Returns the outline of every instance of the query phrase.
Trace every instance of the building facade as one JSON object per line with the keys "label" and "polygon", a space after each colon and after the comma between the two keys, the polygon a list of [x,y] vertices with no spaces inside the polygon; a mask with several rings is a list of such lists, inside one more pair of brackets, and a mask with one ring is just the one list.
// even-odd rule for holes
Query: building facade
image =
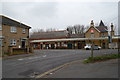
{"label": "building facade", "polygon": [[29,47],[29,29],[32,28],[28,26],[15,20],[9,18],[5,16],[1,16],[3,15],[0,16],[1,20],[0,23],[1,21],[0,26],[0,44],[2,51],[1,49],[2,54],[11,53],[11,50],[19,48],[17,49],[23,49],[23,50],[28,47]]}
{"label": "building facade", "polygon": [[84,34],[74,34],[68,35],[68,32],[65,30],[61,30],[63,31],[58,31],[46,32],[38,33],[31,35],[30,39],[31,43],[31,44],[34,48],[35,49],[79,49],[83,48],[84,44],[84,40],[83,39],[79,40],[79,38],[84,38]]}
{"label": "building facade", "polygon": [[110,34],[109,35],[108,28],[108,27],[104,25],[103,21],[101,19],[99,26],[94,26],[94,22],[92,21],[91,20],[90,28],[86,31],[85,36],[85,37],[90,39],[86,40],[86,45],[91,45],[93,41],[94,46],[95,45],[98,45],[102,47],[103,49],[108,48],[118,48],[118,41],[119,37],[117,36],[115,36],[114,31],[114,27],[112,23],[111,24],[110,26],[111,28]]}
{"label": "building facade", "polygon": [[101,49],[112,48],[118,48],[118,39],[120,39],[120,37],[119,36],[115,36],[113,28],[114,28],[113,24],[110,25],[111,29],[110,33],[109,35],[108,27],[104,25],[103,21],[101,20],[99,25],[97,26],[95,26],[93,20],[92,20],[90,24],[90,26],[88,30],[83,34],[74,34],[68,35],[67,31],[66,30],[62,31],[48,32],[43,33],[39,33],[33,34],[30,38],[32,47],[33,45],[34,47],[34,49],[80,49],[84,48],[85,45],[91,45],[93,43],[95,45],[101,46],[103,48]]}

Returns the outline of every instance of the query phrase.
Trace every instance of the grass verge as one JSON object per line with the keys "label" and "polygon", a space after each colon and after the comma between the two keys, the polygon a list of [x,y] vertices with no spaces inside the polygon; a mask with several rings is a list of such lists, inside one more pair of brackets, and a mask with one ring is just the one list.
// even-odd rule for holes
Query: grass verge
{"label": "grass verge", "polygon": [[91,63],[103,61],[107,60],[112,59],[120,58],[120,54],[109,54],[101,56],[92,57],[94,58],[90,57],[87,59],[82,62],[84,63]]}

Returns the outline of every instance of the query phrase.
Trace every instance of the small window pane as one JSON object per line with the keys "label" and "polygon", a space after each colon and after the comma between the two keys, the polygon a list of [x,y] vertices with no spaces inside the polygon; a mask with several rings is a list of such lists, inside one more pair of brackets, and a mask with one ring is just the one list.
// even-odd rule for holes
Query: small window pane
{"label": "small window pane", "polygon": [[2,25],[0,23],[0,30],[2,30]]}
{"label": "small window pane", "polygon": [[15,46],[16,44],[16,40],[15,39],[11,39],[10,42],[10,43],[11,46]]}
{"label": "small window pane", "polygon": [[2,40],[0,40],[0,48],[2,45]]}
{"label": "small window pane", "polygon": [[11,27],[11,32],[17,32],[17,31],[16,27]]}
{"label": "small window pane", "polygon": [[23,27],[22,32],[25,33],[25,28],[24,29]]}
{"label": "small window pane", "polygon": [[92,32],[91,34],[91,38],[94,38],[94,34]]}

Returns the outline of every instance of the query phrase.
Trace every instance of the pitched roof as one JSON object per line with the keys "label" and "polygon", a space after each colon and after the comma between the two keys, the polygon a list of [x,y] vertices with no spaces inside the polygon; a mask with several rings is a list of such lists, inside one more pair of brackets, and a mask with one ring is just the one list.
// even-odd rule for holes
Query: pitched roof
{"label": "pitched roof", "polygon": [[30,36],[30,39],[47,39],[60,38],[66,38],[67,37],[67,33],[64,29],[63,31],[57,31],[45,32],[35,33]]}
{"label": "pitched roof", "polygon": [[99,26],[105,26],[102,20],[101,19]]}
{"label": "pitched roof", "polygon": [[66,30],[61,30],[63,31],[55,31],[47,32],[33,33],[30,37],[31,41],[33,39],[54,39],[67,38],[84,38],[85,36],[84,32],[83,34],[70,34],[69,36]]}
{"label": "pitched roof", "polygon": [[83,33],[81,34],[71,34],[67,37],[72,38],[84,38],[85,36],[85,34]]}
{"label": "pitched roof", "polygon": [[96,26],[97,29],[101,32],[107,32],[108,31],[107,26],[106,27],[101,19],[99,26]]}
{"label": "pitched roof", "polygon": [[101,32],[107,32],[108,30],[106,27],[108,26],[97,26],[96,28]]}
{"label": "pitched roof", "polygon": [[4,24],[5,25],[14,26],[18,27],[31,28],[31,27],[22,23],[15,20],[14,20],[2,15],[0,15],[0,23]]}

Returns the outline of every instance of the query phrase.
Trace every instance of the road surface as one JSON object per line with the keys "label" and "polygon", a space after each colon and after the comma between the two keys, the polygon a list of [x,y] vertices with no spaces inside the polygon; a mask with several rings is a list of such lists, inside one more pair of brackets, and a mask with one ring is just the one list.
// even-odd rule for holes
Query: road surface
{"label": "road surface", "polygon": [[[35,55],[33,56],[21,58],[15,59],[11,59],[3,61],[2,62],[2,77],[5,78],[34,78],[34,77],[43,73],[60,65],[64,64],[68,62],[79,60],[82,60],[87,58],[91,55],[91,51],[89,50],[35,50],[34,53]],[[94,50],[94,56],[97,56],[105,54],[118,53],[118,50],[102,49],[104,50]]]}

